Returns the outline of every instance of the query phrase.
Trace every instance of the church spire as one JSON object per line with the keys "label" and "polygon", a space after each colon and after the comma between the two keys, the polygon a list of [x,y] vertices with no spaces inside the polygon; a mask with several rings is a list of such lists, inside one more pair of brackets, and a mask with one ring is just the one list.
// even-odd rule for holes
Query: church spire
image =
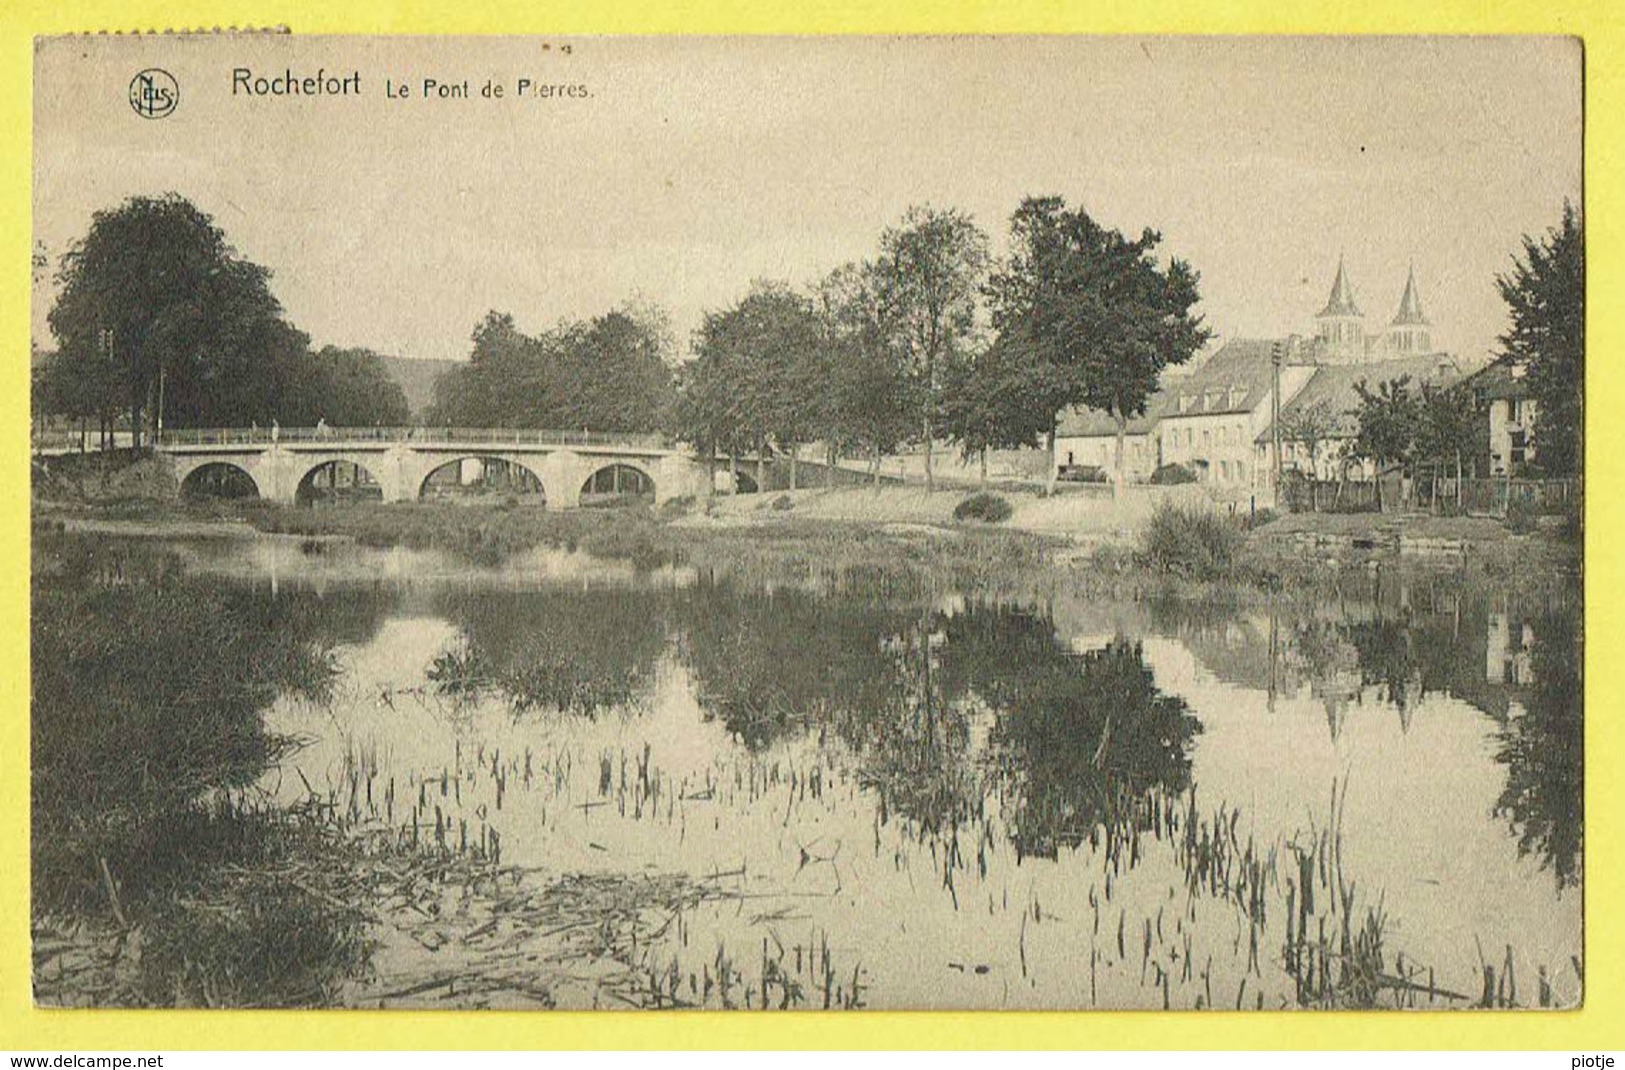
{"label": "church spire", "polygon": [[1362,316],[1355,303],[1351,285],[1348,280],[1342,255],[1340,256],[1337,272],[1327,304],[1323,310],[1319,313],[1319,317],[1350,316]]}
{"label": "church spire", "polygon": [[1417,290],[1414,272],[1414,264],[1410,269],[1399,308],[1392,322],[1392,326],[1428,326],[1429,322],[1423,312]]}

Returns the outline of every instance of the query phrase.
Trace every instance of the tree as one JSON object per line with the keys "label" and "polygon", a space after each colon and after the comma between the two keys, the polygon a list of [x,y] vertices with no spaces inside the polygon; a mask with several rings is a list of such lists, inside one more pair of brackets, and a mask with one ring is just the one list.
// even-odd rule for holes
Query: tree
{"label": "tree", "polygon": [[1497,277],[1497,287],[1510,312],[1511,326],[1499,339],[1503,356],[1526,367],[1529,386],[1536,405],[1533,439],[1535,459],[1542,471],[1555,476],[1583,475],[1583,398],[1585,351],[1585,260],[1583,219],[1566,200],[1561,221],[1540,240],[1525,235],[1523,258],[1515,258],[1512,272]]}
{"label": "tree", "polygon": [[870,478],[878,485],[880,458],[908,439],[915,422],[917,382],[911,377],[901,339],[902,325],[889,299],[885,277],[877,263],[867,261],[840,266],[821,281],[816,290],[816,304],[822,324],[825,379],[822,431],[831,445],[829,461],[832,468],[840,452],[859,449],[870,459]]}
{"label": "tree", "polygon": [[583,323],[560,328],[557,367],[562,379],[559,388],[566,423],[574,427],[641,433],[658,431],[668,425],[674,395],[673,376],[663,357],[664,344],[658,320],[643,321],[630,311],[616,310]]}
{"label": "tree", "polygon": [[1421,411],[1419,398],[1409,390],[1410,376],[1405,375],[1381,383],[1373,391],[1364,379],[1354,386],[1361,402],[1353,412],[1357,422],[1357,432],[1350,448],[1351,457],[1371,461],[1375,468],[1379,512],[1385,508],[1381,493],[1382,476],[1395,467],[1403,469],[1411,464],[1415,454]]}
{"label": "tree", "polygon": [[1198,300],[1198,274],[1177,257],[1163,269],[1152,256],[1162,236],[1147,228],[1136,241],[1099,225],[1082,209],[1068,210],[1060,196],[1026,198],[1011,218],[1011,259],[989,282],[994,326],[1002,343],[1014,350],[1028,367],[1028,403],[1047,417],[1050,458],[1049,490],[1053,492],[1056,471],[1055,428],[1062,409],[1080,404],[1111,415],[1117,426],[1115,493],[1122,492],[1124,439],[1128,420],[1143,413],[1165,367],[1186,362],[1210,336],[1191,310]]}
{"label": "tree", "polygon": [[435,385],[435,399],[425,417],[429,423],[481,427],[564,428],[648,433],[668,426],[674,389],[672,373],[665,360],[667,346],[658,313],[616,310],[587,321],[565,322],[534,338],[520,331],[512,314],[489,311],[473,332],[470,363],[443,374]]}
{"label": "tree", "polygon": [[1284,414],[1280,419],[1281,441],[1301,446],[1308,458],[1308,475],[1312,508],[1319,509],[1316,493],[1320,452],[1336,429],[1337,417],[1326,400],[1320,400]]}
{"label": "tree", "polygon": [[1035,411],[1026,398],[1029,370],[1008,347],[995,344],[978,354],[957,354],[946,363],[943,379],[940,425],[950,440],[959,443],[964,458],[980,457],[980,483],[987,484],[987,453],[993,449],[1015,449],[1035,446],[1049,427],[1042,413]]}
{"label": "tree", "polygon": [[943,362],[969,345],[975,329],[977,295],[989,265],[988,238],[968,215],[955,209],[938,210],[925,205],[910,208],[899,225],[883,232],[877,269],[886,302],[899,330],[896,336],[918,385],[918,425],[925,454],[926,490],[934,489],[933,455],[940,387],[937,374]]}
{"label": "tree", "polygon": [[1435,383],[1423,383],[1417,403],[1419,419],[1416,437],[1415,460],[1430,464],[1433,475],[1431,502],[1436,505],[1439,473],[1453,469],[1459,490],[1463,455],[1473,453],[1479,428],[1476,409],[1471,393],[1465,390],[1447,388]]}
{"label": "tree", "polygon": [[160,388],[165,404],[219,423],[221,393],[210,390],[210,381],[232,383],[235,411],[251,407],[265,395],[282,337],[281,308],[268,289],[269,270],[240,257],[211,218],[178,194],[158,197],[132,197],[117,208],[95,212],[89,232],[61,257],[58,278],[62,288],[47,320],[62,352],[85,369],[100,369],[104,356],[116,379],[109,386],[120,394],[138,439],[145,415],[157,425]]}
{"label": "tree", "polygon": [[696,356],[684,385],[694,396],[681,409],[687,433],[728,444],[730,453],[746,443],[757,452],[757,486],[765,479],[765,453],[770,442],[792,459],[792,482],[796,447],[816,432],[819,422],[818,383],[823,342],[821,326],[810,300],[781,283],[758,281],[744,299],[731,308],[706,315],[695,344]]}
{"label": "tree", "polygon": [[380,355],[366,348],[343,349],[327,346],[300,363],[307,393],[303,401],[305,416],[292,418],[295,423],[306,424],[325,419],[330,425],[354,427],[400,426],[411,420],[410,408],[403,389],[391,378]]}

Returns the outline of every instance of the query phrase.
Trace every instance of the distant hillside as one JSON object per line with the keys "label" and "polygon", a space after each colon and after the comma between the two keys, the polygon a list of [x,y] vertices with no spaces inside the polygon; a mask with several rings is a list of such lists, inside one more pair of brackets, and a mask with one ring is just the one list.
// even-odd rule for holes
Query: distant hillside
{"label": "distant hillside", "polygon": [[414,416],[419,415],[432,401],[435,380],[444,372],[463,363],[458,361],[427,359],[416,359],[386,356],[382,359],[388,373],[401,387]]}

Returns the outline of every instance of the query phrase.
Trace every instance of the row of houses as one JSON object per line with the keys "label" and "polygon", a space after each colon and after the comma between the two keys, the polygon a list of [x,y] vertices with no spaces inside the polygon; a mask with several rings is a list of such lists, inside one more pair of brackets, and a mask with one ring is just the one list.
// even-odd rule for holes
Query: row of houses
{"label": "row of houses", "polygon": [[[1501,360],[1469,376],[1453,356],[1431,346],[1431,325],[1423,312],[1413,270],[1407,279],[1395,317],[1379,331],[1368,331],[1341,262],[1328,301],[1316,318],[1315,334],[1308,339],[1230,339],[1194,372],[1168,377],[1148,403],[1144,414],[1129,421],[1124,434],[1123,467],[1127,481],[1147,481],[1159,467],[1178,464],[1214,488],[1245,494],[1273,494],[1277,420],[1283,425],[1281,469],[1313,474],[1321,480],[1373,478],[1369,464],[1351,461],[1349,453],[1357,428],[1358,387],[1405,377],[1414,385],[1458,386],[1473,391],[1487,424],[1489,475],[1518,472],[1533,453],[1528,439],[1535,413],[1519,368]],[[1117,426],[1110,416],[1093,410],[1075,409],[1061,415],[1055,452],[1062,476],[1112,478],[1116,475]],[[1317,405],[1331,415],[1325,438],[1312,451],[1284,430]]]}

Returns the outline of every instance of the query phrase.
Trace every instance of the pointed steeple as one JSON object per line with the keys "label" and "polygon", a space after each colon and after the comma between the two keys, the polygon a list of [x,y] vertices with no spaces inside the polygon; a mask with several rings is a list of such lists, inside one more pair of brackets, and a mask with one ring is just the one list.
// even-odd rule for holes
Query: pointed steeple
{"label": "pointed steeple", "polygon": [[1351,285],[1348,280],[1342,255],[1340,257],[1336,275],[1326,307],[1319,313],[1319,317],[1350,316],[1360,316],[1361,314],[1355,303]]}
{"label": "pointed steeple", "polygon": [[1428,326],[1429,322],[1422,310],[1414,276],[1414,264],[1410,269],[1402,298],[1397,312],[1392,322],[1392,326]]}

